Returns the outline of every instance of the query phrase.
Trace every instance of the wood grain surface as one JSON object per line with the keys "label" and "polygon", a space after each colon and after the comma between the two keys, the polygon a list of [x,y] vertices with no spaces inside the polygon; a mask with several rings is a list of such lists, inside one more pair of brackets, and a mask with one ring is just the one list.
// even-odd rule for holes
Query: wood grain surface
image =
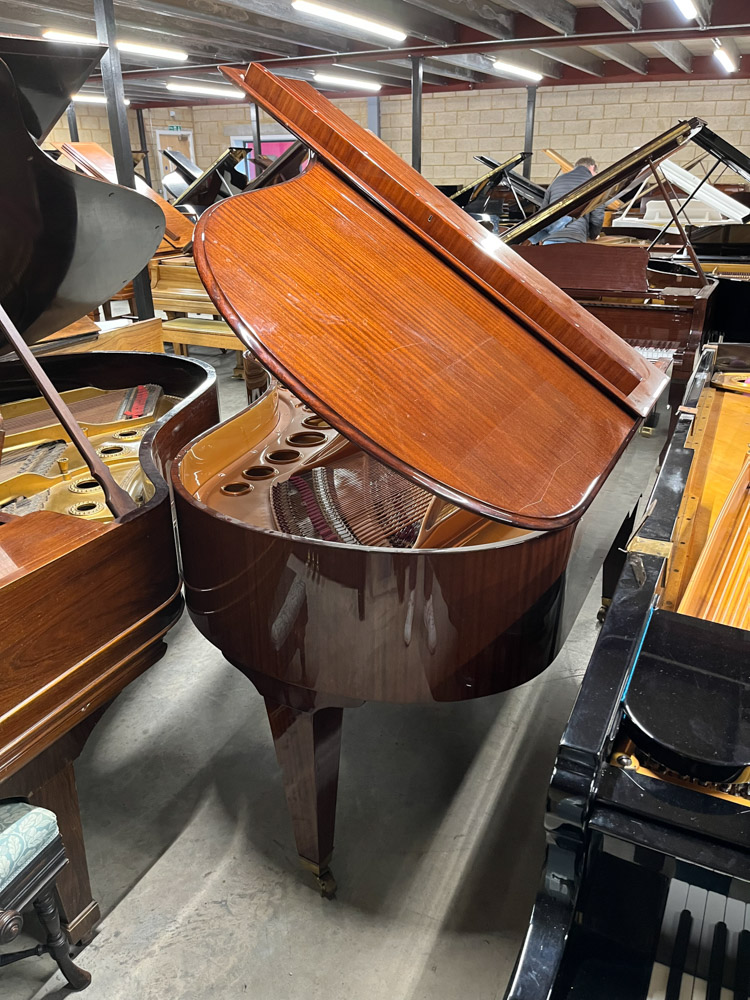
{"label": "wood grain surface", "polygon": [[305,82],[280,79],[254,63],[246,73],[226,67],[223,71],[236,85],[242,87],[272,115],[309,145],[318,155],[389,212],[398,221],[509,309],[531,320],[537,336],[556,342],[580,368],[594,374],[604,385],[623,395],[642,416],[649,412],[662,380],[649,365],[534,269],[520,262],[510,249],[436,189],[376,136],[365,130]]}
{"label": "wood grain surface", "polygon": [[210,293],[237,334],[282,381],[348,437],[437,494],[481,514],[529,528],[562,526],[576,519],[593,496],[635,428],[636,420],[621,402],[582,375],[544,341],[529,335],[524,325],[464,279],[319,162],[294,181],[230,199],[213,209],[196,245],[196,261]]}

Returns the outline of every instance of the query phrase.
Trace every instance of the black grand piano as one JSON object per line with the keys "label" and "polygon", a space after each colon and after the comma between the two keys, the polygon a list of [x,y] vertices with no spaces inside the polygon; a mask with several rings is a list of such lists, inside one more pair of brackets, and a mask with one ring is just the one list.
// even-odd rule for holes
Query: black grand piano
{"label": "black grand piano", "polygon": [[687,391],[672,444],[647,508],[648,516],[629,544],[626,563],[560,745],[550,785],[546,817],[547,853],[541,884],[526,938],[505,1000],[686,1000],[746,1000],[750,995],[750,462],[746,454],[750,415],[750,346],[722,344],[706,350]]}

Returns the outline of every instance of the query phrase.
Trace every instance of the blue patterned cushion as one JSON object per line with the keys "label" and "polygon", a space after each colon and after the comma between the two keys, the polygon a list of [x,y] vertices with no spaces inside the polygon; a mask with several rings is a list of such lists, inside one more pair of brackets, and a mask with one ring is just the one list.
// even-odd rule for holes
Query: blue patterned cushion
{"label": "blue patterned cushion", "polygon": [[53,841],[58,834],[58,828],[55,814],[48,810],[30,805],[24,802],[0,802],[0,891],[6,887],[41,851]]}

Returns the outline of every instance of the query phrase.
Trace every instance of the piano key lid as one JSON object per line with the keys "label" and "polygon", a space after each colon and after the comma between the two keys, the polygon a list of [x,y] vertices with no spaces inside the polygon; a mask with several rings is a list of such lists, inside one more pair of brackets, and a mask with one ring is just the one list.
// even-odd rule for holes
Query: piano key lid
{"label": "piano key lid", "polygon": [[235,332],[277,378],[354,443],[426,489],[473,512],[527,529],[551,529],[572,524],[585,510],[665,384],[666,378],[629,346],[439,192],[389,148],[306,83],[280,78],[253,64],[246,73],[226,67],[223,73],[312,150],[310,165],[295,179],[235,196],[206,211],[195,230],[195,260],[204,285]]}

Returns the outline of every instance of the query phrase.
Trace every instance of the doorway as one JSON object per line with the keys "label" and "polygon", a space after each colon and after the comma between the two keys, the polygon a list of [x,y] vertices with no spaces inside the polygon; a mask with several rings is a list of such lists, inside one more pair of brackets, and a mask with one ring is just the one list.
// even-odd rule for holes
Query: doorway
{"label": "doorway", "polygon": [[156,154],[159,170],[159,183],[161,188],[161,182],[166,174],[174,170],[174,166],[162,154],[163,150],[168,149],[179,151],[195,164],[193,129],[182,129],[178,132],[167,129],[156,129],[155,133],[156,137]]}

